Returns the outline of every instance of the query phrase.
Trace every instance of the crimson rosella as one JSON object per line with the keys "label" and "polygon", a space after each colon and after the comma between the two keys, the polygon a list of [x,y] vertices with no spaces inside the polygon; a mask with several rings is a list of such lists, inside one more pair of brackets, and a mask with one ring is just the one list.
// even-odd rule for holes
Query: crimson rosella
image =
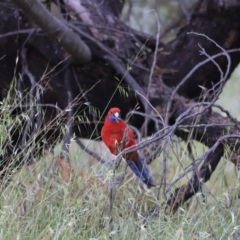
{"label": "crimson rosella", "polygon": [[[132,131],[129,127],[124,120],[121,120],[120,109],[115,107],[110,109],[107,115],[103,126],[101,132],[102,139],[105,144],[109,149],[112,154],[117,155],[122,150],[129,147],[136,145],[137,141],[135,140],[134,135]],[[128,153],[123,157],[127,160],[127,164],[140,180],[142,183],[146,184],[148,188],[155,186],[155,182],[144,163],[143,159],[141,159],[136,151]]]}

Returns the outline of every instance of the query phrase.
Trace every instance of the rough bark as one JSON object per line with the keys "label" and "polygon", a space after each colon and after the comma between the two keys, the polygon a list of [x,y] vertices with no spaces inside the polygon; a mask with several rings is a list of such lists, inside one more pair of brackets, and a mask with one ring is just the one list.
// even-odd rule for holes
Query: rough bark
{"label": "rough bark", "polygon": [[13,4],[14,3],[23,10],[25,14],[29,16],[47,35],[59,42],[61,46],[63,46],[68,52],[75,62],[79,64],[83,64],[91,60],[91,52],[87,45],[73,32],[64,24],[63,20],[58,19],[49,13],[43,5],[37,0],[33,1],[29,0],[12,0]]}

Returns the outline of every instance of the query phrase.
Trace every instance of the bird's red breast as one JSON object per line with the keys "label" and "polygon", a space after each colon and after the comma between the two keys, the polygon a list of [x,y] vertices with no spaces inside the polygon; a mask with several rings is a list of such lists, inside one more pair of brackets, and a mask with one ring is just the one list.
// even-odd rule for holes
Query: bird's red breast
{"label": "bird's red breast", "polygon": [[[131,146],[133,146],[137,144],[136,140],[134,139],[134,135],[132,131],[129,127],[124,120],[120,119],[120,118],[115,121],[111,121],[111,116],[114,114],[119,113],[120,115],[120,109],[118,108],[111,108],[108,113],[105,120],[104,125],[102,128],[101,133],[102,139],[111,152],[112,154],[116,155],[122,150]],[[129,159],[134,160],[132,161],[137,161],[138,157],[138,156],[137,152],[132,153],[126,154],[125,158],[128,160]]]}

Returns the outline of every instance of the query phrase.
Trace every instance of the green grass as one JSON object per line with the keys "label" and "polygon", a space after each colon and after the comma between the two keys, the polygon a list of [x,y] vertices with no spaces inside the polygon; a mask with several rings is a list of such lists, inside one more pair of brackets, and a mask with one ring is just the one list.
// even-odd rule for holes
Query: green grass
{"label": "green grass", "polygon": [[[240,188],[240,183],[238,175],[232,163],[229,162],[227,154],[222,160],[211,179],[204,187],[205,199],[200,194],[194,197],[180,208],[174,216],[164,216],[164,207],[160,207],[159,214],[153,214],[150,210],[157,205],[161,205],[165,201],[163,195],[157,200],[157,190],[145,190],[141,188],[136,178],[129,171],[123,183],[117,191],[113,206],[112,215],[109,214],[109,197],[110,189],[106,184],[111,182],[111,172],[109,168],[104,168],[73,143],[71,147],[71,163],[75,170],[72,174],[70,182],[65,182],[62,177],[60,168],[49,154],[45,156],[34,164],[23,168],[13,176],[13,180],[7,185],[2,184],[0,198],[0,239],[8,240],[19,239],[29,240],[48,239],[109,239],[110,235],[114,239],[177,239],[238,239],[240,235],[240,216],[238,195]],[[168,183],[182,172],[182,165],[187,166],[192,161],[185,154],[183,143],[176,142],[168,151],[167,178]],[[233,115],[239,119],[240,113],[238,106],[240,96],[238,90],[240,70],[236,70],[221,96],[218,103],[227,108]],[[84,141],[85,145],[97,152],[105,159],[112,159],[108,151],[102,144],[91,141]],[[159,182],[162,166],[162,155],[148,167]],[[206,149],[202,144],[193,143],[194,157],[200,156]],[[177,186],[186,183],[189,175],[178,182]],[[55,148],[55,155],[59,154],[61,144]],[[109,220],[111,216],[114,221],[110,231]],[[124,167],[122,166],[117,173],[121,173]],[[1,126],[1,133],[7,130]]]}
{"label": "green grass", "polygon": [[[73,181],[68,184],[64,183],[57,170],[50,158],[46,158],[33,166],[24,168],[15,178],[13,182],[6,188],[1,191],[0,239],[108,239],[109,234],[108,213],[109,198],[107,188],[99,184],[98,180],[94,181],[89,180],[91,173],[86,172],[83,177],[73,177]],[[235,209],[236,205],[234,202],[231,207],[226,207],[225,198],[217,197],[214,203],[208,204],[204,204],[200,196],[196,197],[193,202],[198,201],[198,211],[190,213],[179,210],[175,216],[164,219],[162,210],[160,210],[160,217],[149,216],[148,219],[141,215],[148,212],[149,207],[157,201],[152,194],[144,191],[137,187],[132,180],[128,185],[123,185],[116,196],[113,212],[114,225],[112,233],[114,239],[160,239],[201,239],[201,236],[211,236],[215,235],[216,239],[224,238],[233,232],[239,221],[239,215]],[[144,228],[144,219],[149,223]]]}
{"label": "green grass", "polygon": [[[49,156],[36,164],[22,169],[15,177],[11,184],[1,190],[0,239],[109,239],[109,217],[108,213],[109,199],[109,189],[101,184],[90,171],[86,172],[81,176],[72,176],[72,182],[68,183],[64,183],[59,173],[57,168]],[[113,230],[111,232],[113,239],[206,239],[227,239],[238,225],[239,221],[239,214],[237,201],[233,201],[230,207],[226,202],[226,198],[222,195],[216,196],[215,200],[205,204],[201,196],[196,196],[187,210],[185,205],[174,216],[164,219],[163,209],[160,209],[160,216],[155,216],[151,215],[145,216],[151,206],[157,202],[152,192],[143,190],[135,185],[138,183],[134,180],[130,180],[129,184],[124,184],[118,191],[114,204],[113,213]],[[206,198],[212,198],[208,194]],[[193,209],[197,207],[197,211]]]}

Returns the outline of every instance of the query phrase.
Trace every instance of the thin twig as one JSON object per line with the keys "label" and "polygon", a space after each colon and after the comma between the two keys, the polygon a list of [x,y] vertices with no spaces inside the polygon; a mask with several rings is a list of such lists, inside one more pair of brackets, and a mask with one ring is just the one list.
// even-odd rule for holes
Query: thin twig
{"label": "thin twig", "polygon": [[186,176],[186,174],[190,173],[192,171],[201,164],[203,160],[207,158],[208,155],[216,150],[216,149],[224,140],[232,138],[240,139],[240,135],[235,134],[231,134],[229,135],[225,135],[217,139],[217,140],[213,146],[204,153],[197,159],[186,168],[182,174],[181,174],[170,183],[167,188],[165,192],[166,193],[171,192],[171,190],[176,183],[181,179]]}
{"label": "thin twig", "polygon": [[102,164],[106,164],[108,162],[104,160],[100,157],[100,156],[86,147],[80,140],[81,139],[75,138],[74,140],[81,149],[82,149],[87,153],[98,161]]}
{"label": "thin twig", "polygon": [[[166,111],[165,121],[167,122],[169,118],[171,106],[175,96],[177,92],[180,88],[190,77],[195,71],[205,64],[220,56],[225,55],[228,61],[227,68],[224,78],[220,81],[224,83],[229,73],[230,69],[231,60],[229,54],[233,50],[227,51],[225,50],[220,46],[213,40],[208,37],[204,34],[200,34],[192,32],[189,32],[189,34],[193,34],[201,36],[206,38],[210,41],[212,42],[224,52],[219,53],[215,55],[211,56],[211,58],[208,58],[197,64],[181,81],[174,89],[171,95],[167,104]],[[240,51],[239,49],[235,49],[235,51]],[[217,97],[216,95],[214,99],[218,98]],[[220,94],[219,92],[218,96]]]}
{"label": "thin twig", "polygon": [[66,126],[66,131],[63,138],[62,151],[60,155],[64,158],[66,155],[68,163],[70,161],[69,156],[69,152],[70,142],[73,135],[73,124],[74,114],[73,97],[73,93],[71,83],[72,74],[71,73],[75,70],[67,68],[65,71],[64,81],[64,85],[67,92],[67,103],[68,101],[67,110],[67,122],[65,126]]}
{"label": "thin twig", "polygon": [[189,24],[191,19],[191,15],[188,10],[186,5],[185,0],[179,0],[180,2],[180,6],[181,4],[182,11],[186,18],[187,22],[187,24]]}
{"label": "thin twig", "polygon": [[3,34],[0,34],[0,39],[3,38],[5,38],[11,36],[22,34],[31,34],[40,32],[42,30],[35,28],[28,28],[30,29],[20,30],[14,31]]}
{"label": "thin twig", "polygon": [[[160,35],[160,21],[159,14],[154,11],[157,21],[157,30],[156,43],[153,57],[153,61],[151,66],[151,70],[149,76],[148,86],[147,91],[146,98],[149,99],[150,93],[152,87],[153,77],[155,67],[157,59],[158,50]],[[141,128],[141,130],[144,134],[146,137],[147,133],[147,128],[149,121],[150,109],[148,102],[145,102],[145,112],[147,115],[143,124]]]}

